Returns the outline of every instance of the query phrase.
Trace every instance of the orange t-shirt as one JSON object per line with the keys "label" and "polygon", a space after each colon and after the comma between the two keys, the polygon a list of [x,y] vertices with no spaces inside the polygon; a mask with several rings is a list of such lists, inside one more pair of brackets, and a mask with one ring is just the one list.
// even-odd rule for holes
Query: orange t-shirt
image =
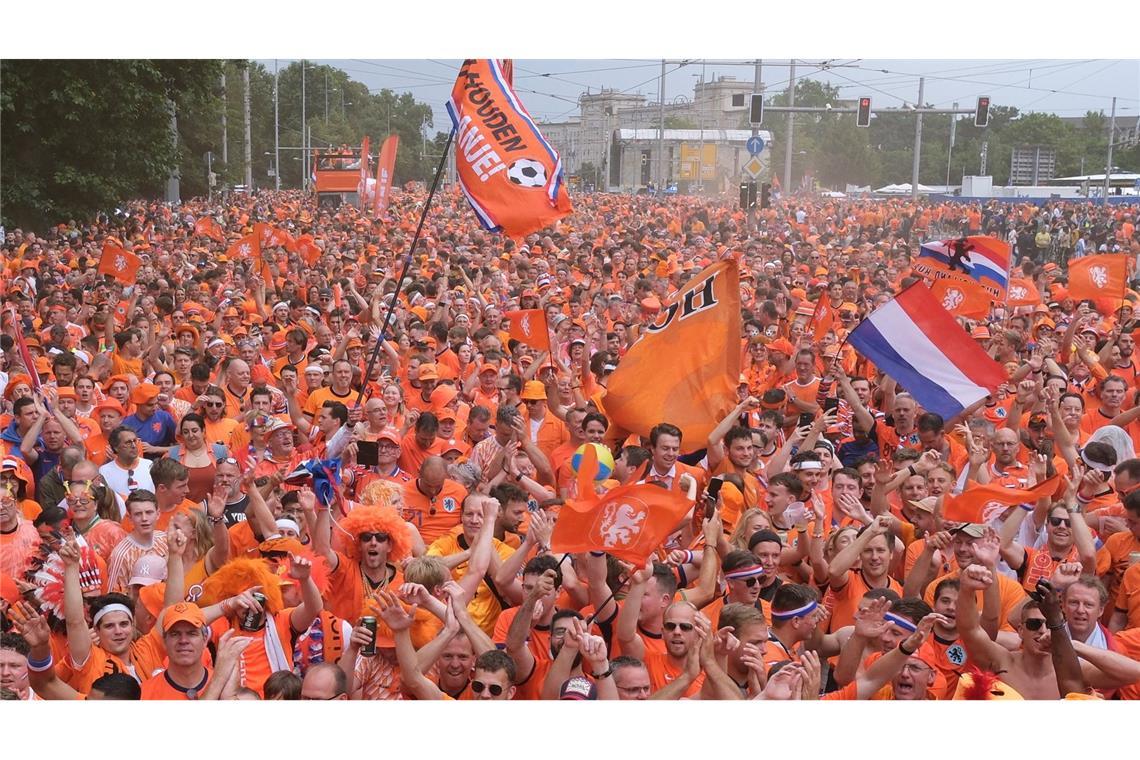
{"label": "orange t-shirt", "polygon": [[[655,693],[683,674],[685,666],[684,662],[678,663],[667,653],[646,650],[644,663],[649,673],[652,688]],[[683,694],[683,698],[692,698],[700,692],[705,679],[705,674],[703,670]]]}
{"label": "orange t-shirt", "polygon": [[1140,563],[1130,566],[1124,574],[1115,601],[1115,609],[1126,614],[1125,629],[1140,628]]}
{"label": "orange t-shirt", "polygon": [[205,668],[205,674],[200,683],[188,689],[174,683],[170,678],[165,669],[156,674],[142,685],[141,701],[157,701],[161,700],[168,701],[191,700],[187,693],[192,690],[197,698],[205,691],[212,676],[211,668]]}
{"label": "orange t-shirt", "polygon": [[463,501],[467,495],[467,490],[457,482],[446,479],[439,493],[433,498],[421,492],[418,486],[418,479],[413,479],[403,485],[403,497],[404,503],[401,511],[403,519],[413,524],[419,532],[425,544],[429,545],[455,527],[460,524],[460,514]]}
{"label": "orange t-shirt", "polygon": [[[1002,574],[995,574],[995,579],[998,584],[1000,599],[1000,616],[999,621],[1002,631],[1014,631],[1010,619],[1014,612],[1018,609],[1027,596],[1020,583]],[[950,578],[957,579],[960,573],[958,569],[932,580],[922,597],[925,602],[933,607],[934,603],[934,591],[943,580]],[[979,591],[976,594],[976,601],[979,611],[983,608],[983,592]]]}
{"label": "orange t-shirt", "polygon": [[[828,625],[828,632],[833,632],[842,627],[853,624],[855,612],[861,599],[871,588],[861,570],[849,570],[847,575],[848,581],[842,588],[837,591],[829,588],[824,599],[824,606],[830,610],[830,617]],[[888,583],[887,587],[902,596],[902,586],[894,579],[888,577]]]}

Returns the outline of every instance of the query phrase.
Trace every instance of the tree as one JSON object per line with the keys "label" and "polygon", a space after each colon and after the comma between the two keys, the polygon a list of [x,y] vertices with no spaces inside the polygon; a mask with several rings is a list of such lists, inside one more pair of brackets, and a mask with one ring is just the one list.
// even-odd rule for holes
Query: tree
{"label": "tree", "polygon": [[41,228],[65,219],[85,219],[126,199],[158,196],[179,156],[178,144],[171,138],[171,109],[191,111],[210,95],[221,68],[218,61],[136,60],[52,60],[6,60],[0,63],[0,114],[5,124],[0,133],[0,150],[4,157],[1,176],[4,223]]}

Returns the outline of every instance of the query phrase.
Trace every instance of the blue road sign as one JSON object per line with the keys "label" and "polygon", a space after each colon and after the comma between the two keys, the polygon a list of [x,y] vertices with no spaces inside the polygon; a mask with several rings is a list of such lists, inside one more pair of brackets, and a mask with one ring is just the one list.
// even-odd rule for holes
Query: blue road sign
{"label": "blue road sign", "polygon": [[751,136],[746,143],[746,147],[750,155],[758,155],[763,151],[765,144],[764,140],[759,136]]}

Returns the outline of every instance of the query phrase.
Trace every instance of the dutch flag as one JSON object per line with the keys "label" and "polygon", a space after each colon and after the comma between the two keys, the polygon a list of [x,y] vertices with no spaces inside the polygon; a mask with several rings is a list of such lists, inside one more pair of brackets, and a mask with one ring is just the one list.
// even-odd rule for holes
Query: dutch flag
{"label": "dutch flag", "polygon": [[964,331],[923,283],[915,283],[889,302],[877,309],[851,332],[848,342],[884,372],[894,378],[927,411],[936,413],[949,420],[971,405],[996,391],[997,386],[1008,379],[1005,371]]}

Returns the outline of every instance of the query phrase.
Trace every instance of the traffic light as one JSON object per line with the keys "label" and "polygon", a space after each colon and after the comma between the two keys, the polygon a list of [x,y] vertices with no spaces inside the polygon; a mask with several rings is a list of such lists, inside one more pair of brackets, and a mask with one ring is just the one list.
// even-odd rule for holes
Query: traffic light
{"label": "traffic light", "polygon": [[760,208],[762,209],[766,209],[770,207],[770,199],[771,183],[765,183],[761,185]]}
{"label": "traffic light", "polygon": [[740,193],[739,199],[741,208],[745,210],[750,210],[754,208],[756,204],[756,183],[752,181],[741,182],[739,187]]}
{"label": "traffic light", "polygon": [[751,94],[749,114],[749,121],[751,125],[758,126],[762,124],[764,110],[762,94]]}
{"label": "traffic light", "polygon": [[990,97],[978,97],[975,115],[975,119],[974,123],[976,127],[985,127],[988,125],[989,117]]}
{"label": "traffic light", "polygon": [[869,127],[871,114],[871,97],[861,97],[858,102],[857,127]]}

